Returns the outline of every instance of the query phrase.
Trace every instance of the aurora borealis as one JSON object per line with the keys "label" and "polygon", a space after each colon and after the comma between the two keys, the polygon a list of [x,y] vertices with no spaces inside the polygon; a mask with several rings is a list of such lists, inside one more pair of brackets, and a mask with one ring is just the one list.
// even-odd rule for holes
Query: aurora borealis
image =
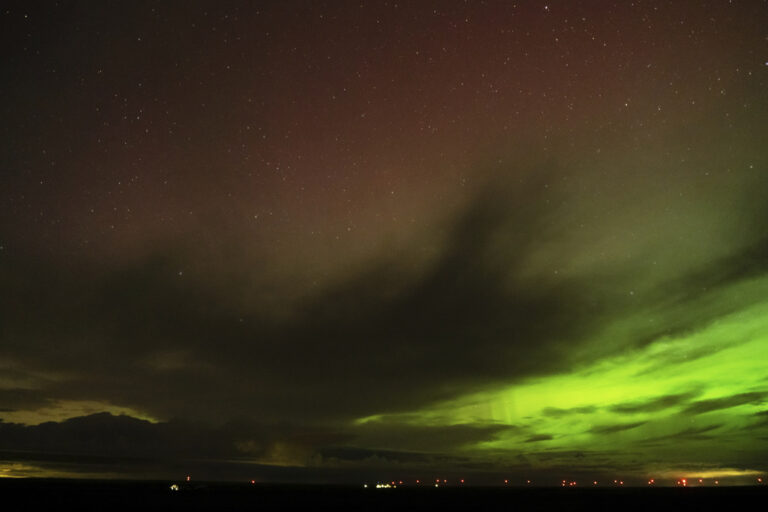
{"label": "aurora borealis", "polygon": [[366,479],[464,477],[477,482],[526,481],[548,486],[564,479],[671,483],[682,477],[748,484],[768,472],[768,6],[764,1],[382,2],[81,2],[4,4],[0,17],[3,59],[0,88],[0,476],[89,476],[163,478],[193,473],[207,479],[357,482]]}

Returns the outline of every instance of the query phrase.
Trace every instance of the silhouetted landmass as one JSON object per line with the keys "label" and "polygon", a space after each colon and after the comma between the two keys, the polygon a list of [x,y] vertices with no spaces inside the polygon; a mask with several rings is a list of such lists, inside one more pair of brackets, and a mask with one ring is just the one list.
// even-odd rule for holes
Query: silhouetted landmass
{"label": "silhouetted landmass", "polygon": [[435,488],[429,487],[388,489],[336,486],[313,486],[207,483],[179,484],[179,492],[169,489],[172,482],[16,479],[0,480],[0,490],[4,503],[16,503],[12,510],[177,510],[396,510],[617,510],[696,510],[711,509],[732,510],[748,503],[764,503],[768,495],[768,487],[674,488],[578,488],[515,488],[499,487]]}

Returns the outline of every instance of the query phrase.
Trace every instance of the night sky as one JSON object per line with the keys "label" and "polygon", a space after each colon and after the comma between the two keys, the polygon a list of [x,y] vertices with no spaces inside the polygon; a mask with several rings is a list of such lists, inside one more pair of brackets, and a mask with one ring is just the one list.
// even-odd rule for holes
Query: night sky
{"label": "night sky", "polygon": [[85,476],[361,482],[365,479],[464,477],[470,481],[557,484],[562,478],[673,483],[679,477],[748,484],[768,471],[768,4],[764,1],[406,1],[392,2],[300,1],[248,2],[3,2],[0,25],[0,476]]}

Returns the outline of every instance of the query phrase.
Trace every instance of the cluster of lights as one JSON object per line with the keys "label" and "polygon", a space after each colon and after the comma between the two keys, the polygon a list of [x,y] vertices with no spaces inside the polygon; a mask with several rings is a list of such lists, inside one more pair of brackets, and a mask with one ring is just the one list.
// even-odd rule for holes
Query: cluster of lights
{"label": "cluster of lights", "polygon": [[[402,480],[397,481],[393,480],[388,483],[378,484],[376,488],[394,488],[400,485],[407,485],[407,483]],[[448,484],[448,480],[438,478],[434,480],[434,486],[437,487]],[[567,480],[561,480],[561,486],[576,486],[579,484],[575,481]],[[458,485],[464,485],[467,481],[463,478],[458,480]],[[614,480],[614,483],[618,485],[624,485],[624,481]],[[526,478],[525,485],[532,485],[532,480]],[[419,478],[414,481],[417,486],[423,484]],[[503,481],[504,485],[510,485],[510,480],[505,478]],[[598,485],[598,481],[593,481],[593,485]],[[368,489],[368,483],[363,486]],[[653,482],[653,480],[649,480],[649,484]],[[255,483],[252,480],[251,483]]]}
{"label": "cluster of lights", "polygon": [[[395,481],[394,480],[387,483],[378,483],[375,487],[378,489],[384,489],[397,488],[398,484],[399,486],[405,485],[405,482],[401,480]],[[437,478],[435,481],[434,487],[438,487],[442,484],[447,484],[449,480],[445,479],[441,479]],[[414,481],[417,485],[421,485],[421,480],[418,479]],[[465,479],[460,479],[459,482],[462,486],[465,482]],[[362,487],[367,489],[369,487],[366,482]],[[251,483],[255,483],[253,480]]]}
{"label": "cluster of lights", "polygon": [[[403,480],[393,481],[386,483],[378,483],[375,488],[395,488],[399,485],[404,485]],[[560,487],[575,487],[578,485],[577,481],[563,479],[560,483]],[[681,478],[676,481],[676,486],[688,487],[688,479]],[[437,478],[434,482],[434,488],[448,483],[448,479],[441,479]],[[624,486],[624,480],[614,479],[612,483],[616,486]],[[647,485],[652,486],[657,485],[654,477],[647,480]],[[700,485],[704,485],[706,481],[702,478],[698,478],[696,482]],[[763,477],[756,477],[757,484],[763,484]],[[178,490],[178,485],[175,484],[171,486],[171,490]],[[599,482],[596,480],[592,481],[592,486],[598,486]],[[465,479],[459,479],[459,485],[465,484]],[[504,479],[504,485],[509,485],[510,479]],[[712,480],[713,485],[719,485],[719,480]],[[531,483],[531,479],[524,482],[529,486]],[[421,482],[418,478],[415,482],[419,486]],[[368,488],[368,484],[364,484],[363,488]],[[256,480],[251,480],[250,483],[254,484]],[[187,475],[187,481],[190,481],[190,477]]]}
{"label": "cluster of lights", "polygon": [[[180,488],[179,484],[175,484],[171,484],[170,487],[169,487],[171,491],[178,491],[181,489]],[[192,476],[188,475],[185,478],[186,483],[191,481],[191,477]]]}
{"label": "cluster of lights", "polygon": [[[676,486],[687,487],[688,483],[687,479],[683,478],[676,481]],[[698,484],[704,484],[704,479],[699,478],[698,480]],[[715,480],[713,481],[714,485],[719,485],[719,480]],[[762,482],[762,479],[758,478],[758,482]],[[653,480],[649,481],[653,483]]]}

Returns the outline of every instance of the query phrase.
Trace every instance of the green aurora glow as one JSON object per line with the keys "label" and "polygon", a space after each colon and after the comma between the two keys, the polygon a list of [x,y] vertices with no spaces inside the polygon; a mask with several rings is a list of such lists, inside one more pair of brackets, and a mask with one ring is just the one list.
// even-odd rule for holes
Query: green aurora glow
{"label": "green aurora glow", "polygon": [[[555,467],[590,468],[600,476],[612,471],[643,478],[649,475],[696,478],[753,477],[761,472],[748,466],[761,467],[768,441],[764,434],[767,421],[765,403],[768,396],[768,299],[768,278],[762,277],[743,281],[717,294],[716,302],[733,303],[745,298],[757,301],[685,335],[658,338],[649,344],[550,376],[533,378],[513,385],[501,385],[498,389],[466,395],[420,410],[390,415],[375,415],[357,420],[360,427],[395,428],[407,425],[423,427],[451,426],[504,427],[491,440],[467,443],[459,452],[470,457],[510,461],[525,460],[533,471]],[[594,340],[595,346],[611,343],[618,330],[608,329],[610,335]],[[648,321],[646,314],[634,317],[619,329],[633,329],[633,323]],[[722,466],[728,460],[750,461],[740,469]]]}

